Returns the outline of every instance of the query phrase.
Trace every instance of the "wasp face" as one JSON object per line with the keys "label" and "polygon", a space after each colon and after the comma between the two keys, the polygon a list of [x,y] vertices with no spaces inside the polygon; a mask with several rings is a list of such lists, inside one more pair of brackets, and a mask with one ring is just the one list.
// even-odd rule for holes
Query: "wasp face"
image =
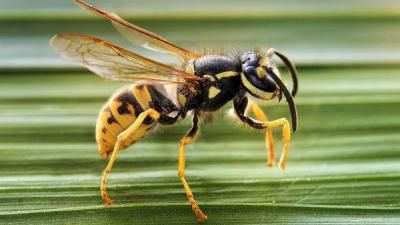
{"label": "wasp face", "polygon": [[241,75],[241,79],[242,83],[249,93],[254,96],[261,99],[268,100],[278,97],[280,100],[282,95],[281,91],[276,83],[268,74],[266,69],[267,69],[269,62],[268,57],[263,54],[252,52],[247,52],[241,56],[242,71]]}

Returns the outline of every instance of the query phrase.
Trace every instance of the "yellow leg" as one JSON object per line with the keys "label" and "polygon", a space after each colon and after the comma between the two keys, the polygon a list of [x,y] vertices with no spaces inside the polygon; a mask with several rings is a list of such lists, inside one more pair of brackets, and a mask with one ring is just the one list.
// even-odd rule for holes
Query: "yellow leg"
{"label": "yellow leg", "polygon": [[283,142],[284,144],[283,149],[280,160],[278,165],[281,170],[284,170],[285,168],[288,151],[289,146],[291,138],[291,134],[290,125],[287,119],[285,118],[281,118],[279,119],[267,122],[263,122],[262,125],[263,127],[267,128],[273,128],[281,126],[283,126],[282,132],[283,138]]}
{"label": "yellow leg", "polygon": [[286,121],[283,126],[283,138],[284,146],[283,150],[279,163],[279,168],[282,170],[286,169],[285,168],[288,151],[290,141],[291,137],[291,132],[289,123],[286,119]]}
{"label": "yellow leg", "polygon": [[[272,129],[268,128],[267,128],[264,130],[265,134],[265,140],[267,148],[267,154],[268,156],[266,164],[270,167],[274,165],[275,163],[275,153],[274,142],[273,138]],[[267,116],[265,114],[262,110],[257,104],[253,103],[251,106],[253,112],[257,120],[261,121],[262,122],[267,122],[268,120]]]}
{"label": "yellow leg", "polygon": [[290,124],[286,118],[282,118],[275,120],[267,122],[256,121],[252,119],[247,117],[246,117],[241,118],[245,120],[245,121],[253,126],[255,126],[258,128],[270,128],[270,129],[278,127],[283,126],[282,134],[283,136],[283,142],[284,144],[283,149],[280,160],[278,165],[281,170],[284,170],[285,167],[289,144],[290,144],[291,136]]}
{"label": "yellow leg", "polygon": [[[279,167],[282,171],[285,167],[288,151],[289,143],[290,143],[291,135],[290,124],[286,118],[281,118],[276,120],[265,122],[253,119],[245,115],[244,115],[246,108],[248,105],[248,101],[247,97],[239,96],[234,99],[234,108],[236,113],[241,121],[249,125],[254,128],[259,129],[267,129],[265,128],[272,129],[277,127],[284,126],[282,131],[283,135],[283,142],[284,144],[282,154],[279,163]],[[259,116],[264,114],[257,113]],[[258,111],[262,112],[261,110]]]}
{"label": "yellow leg", "polygon": [[103,173],[100,190],[101,192],[101,196],[104,201],[108,205],[112,204],[112,201],[109,197],[106,191],[106,187],[107,177],[110,172],[111,172],[112,168],[122,144],[141,126],[143,122],[147,117],[148,116],[152,117],[154,119],[158,119],[160,115],[158,112],[153,109],[148,109],[140,114],[133,124],[124,131],[119,135],[118,136],[117,141],[115,145],[110,159]]}
{"label": "yellow leg", "polygon": [[207,217],[202,211],[199,207],[195,199],[187,181],[186,182],[185,173],[185,145],[190,143],[194,137],[197,133],[198,129],[198,122],[197,115],[193,115],[195,116],[193,120],[193,125],[192,129],[188,132],[188,134],[183,137],[180,142],[179,149],[178,173],[178,175],[180,179],[183,184],[185,192],[186,192],[187,198],[192,207],[193,212],[197,217],[199,222],[200,221],[204,221],[208,218]]}

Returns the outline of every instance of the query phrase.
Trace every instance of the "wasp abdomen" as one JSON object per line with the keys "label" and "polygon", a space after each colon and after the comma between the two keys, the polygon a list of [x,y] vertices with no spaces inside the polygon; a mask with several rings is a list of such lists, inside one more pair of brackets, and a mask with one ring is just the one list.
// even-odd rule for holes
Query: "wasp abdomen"
{"label": "wasp abdomen", "polygon": [[[148,86],[137,86],[133,85],[119,91],[110,98],[103,108],[99,115],[96,126],[96,139],[98,146],[99,154],[105,157],[111,153],[117,140],[118,135],[128,128],[142,112],[150,108],[148,104],[152,102],[151,96],[148,90]],[[156,121],[148,117],[133,135],[131,135],[129,139],[120,144],[122,148],[126,148],[137,141],[145,137],[156,125]]]}

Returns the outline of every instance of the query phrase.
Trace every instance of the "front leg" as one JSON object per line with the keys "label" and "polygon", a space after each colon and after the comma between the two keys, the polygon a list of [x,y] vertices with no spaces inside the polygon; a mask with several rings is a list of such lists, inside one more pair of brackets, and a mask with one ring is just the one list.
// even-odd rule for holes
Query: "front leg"
{"label": "front leg", "polygon": [[240,119],[240,120],[254,128],[257,129],[275,128],[281,126],[283,126],[283,130],[282,130],[284,146],[282,154],[279,163],[279,167],[282,171],[285,168],[286,160],[288,152],[288,149],[291,138],[291,133],[289,121],[285,118],[282,118],[275,120],[267,122],[262,122],[251,118],[245,115],[244,114],[248,104],[248,100],[246,96],[240,97],[242,96],[237,96],[234,100],[234,108],[236,113]]}
{"label": "front leg", "polygon": [[[274,166],[275,162],[275,151],[273,138],[272,129],[270,128],[266,128],[264,131],[266,145],[267,147],[267,155],[268,155],[266,164],[270,167]],[[251,108],[257,120],[261,121],[262,122],[267,122],[269,121],[266,115],[258,105],[259,104],[253,103],[251,104]]]}

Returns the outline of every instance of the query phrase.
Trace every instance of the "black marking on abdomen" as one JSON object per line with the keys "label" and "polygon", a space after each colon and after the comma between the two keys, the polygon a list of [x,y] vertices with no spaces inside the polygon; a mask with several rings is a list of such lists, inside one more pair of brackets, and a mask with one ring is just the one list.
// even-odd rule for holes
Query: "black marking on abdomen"
{"label": "black marking on abdomen", "polygon": [[102,129],[102,133],[105,134],[106,134],[107,130],[106,127],[103,127]]}
{"label": "black marking on abdomen", "polygon": [[107,119],[107,123],[111,125],[112,123],[116,123],[119,124],[119,123],[114,116],[111,111],[109,107],[108,107],[104,109],[104,112],[109,112],[110,115],[109,116]]}
{"label": "black marking on abdomen", "polygon": [[112,144],[108,142],[108,141],[103,138],[100,139],[105,143],[112,145]]}
{"label": "black marking on abdomen", "polygon": [[[135,113],[136,118],[137,117],[144,111],[140,104],[135,97],[132,92],[129,88],[126,88],[115,100],[122,103],[120,107],[119,106],[118,111],[120,114],[124,114],[133,113],[128,110],[128,104],[132,105],[134,109]],[[121,109],[121,113],[120,111]]]}
{"label": "black marking on abdomen", "polygon": [[[128,108],[128,104],[132,105],[134,109],[135,113],[135,116],[138,117],[144,110],[140,104],[137,100],[135,95],[132,92],[130,88],[128,88],[122,92],[116,99],[116,101],[121,102],[121,106],[117,109],[118,111],[121,115],[126,114],[131,114],[130,110]],[[144,119],[143,124],[148,125],[149,125],[155,122],[156,121],[149,116],[148,116]],[[143,89],[143,86],[137,86],[133,88],[142,89]]]}
{"label": "black marking on abdomen", "polygon": [[117,110],[120,115],[132,114],[132,113],[128,108],[128,103],[126,102],[122,102],[120,106],[119,106]]}

